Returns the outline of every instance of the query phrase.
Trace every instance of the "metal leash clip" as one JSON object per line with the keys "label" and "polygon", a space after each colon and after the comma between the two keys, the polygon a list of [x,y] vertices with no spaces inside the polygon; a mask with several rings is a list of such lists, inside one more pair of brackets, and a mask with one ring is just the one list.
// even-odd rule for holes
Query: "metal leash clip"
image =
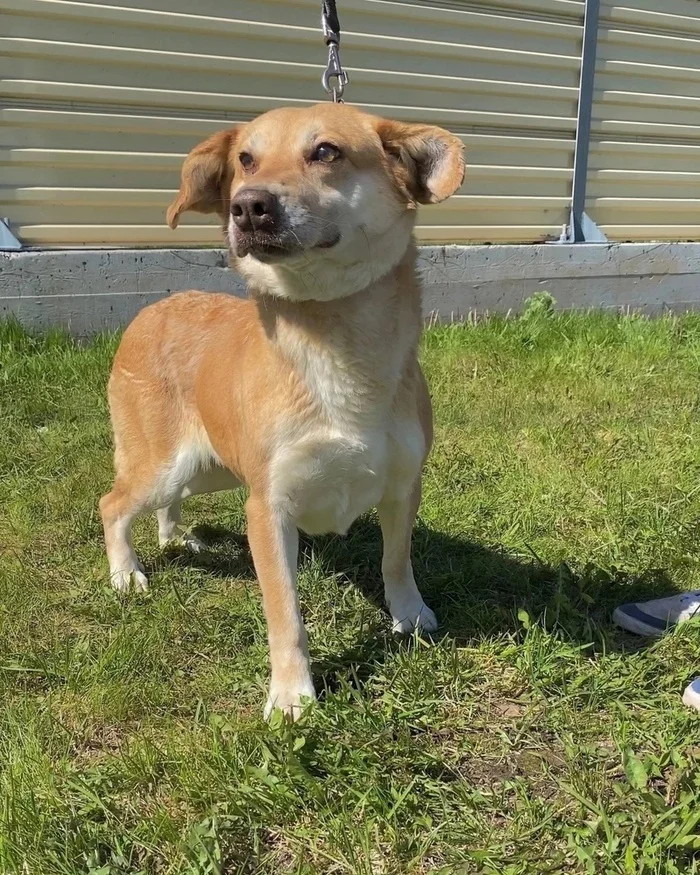
{"label": "metal leash clip", "polygon": [[[329,50],[327,67],[323,74],[321,79],[324,90],[333,96],[333,101],[337,103],[342,102],[342,98],[345,88],[349,81],[348,75],[341,66],[339,53],[340,35],[339,23],[334,0],[325,0],[322,5],[322,29]],[[336,80],[336,85],[332,84],[332,80]]]}
{"label": "metal leash clip", "polygon": [[[338,43],[332,42],[328,43],[329,52],[328,65],[322,76],[322,83],[324,88],[327,93],[332,94],[334,102],[341,102],[345,87],[349,81],[348,75],[343,69],[340,63]],[[331,79],[336,79],[338,84],[334,85],[331,84]]]}

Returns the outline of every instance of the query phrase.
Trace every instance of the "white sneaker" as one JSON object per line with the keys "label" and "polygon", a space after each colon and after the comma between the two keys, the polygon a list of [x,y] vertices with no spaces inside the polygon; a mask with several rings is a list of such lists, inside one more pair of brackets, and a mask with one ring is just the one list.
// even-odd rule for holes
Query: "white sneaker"
{"label": "white sneaker", "polygon": [[696,615],[700,617],[700,591],[694,591],[659,599],[644,602],[624,604],[616,609],[613,614],[613,621],[629,632],[644,636],[660,636],[677,624],[691,619]]}
{"label": "white sneaker", "polygon": [[700,711],[700,676],[693,681],[689,685],[686,689],[683,695],[683,703]]}

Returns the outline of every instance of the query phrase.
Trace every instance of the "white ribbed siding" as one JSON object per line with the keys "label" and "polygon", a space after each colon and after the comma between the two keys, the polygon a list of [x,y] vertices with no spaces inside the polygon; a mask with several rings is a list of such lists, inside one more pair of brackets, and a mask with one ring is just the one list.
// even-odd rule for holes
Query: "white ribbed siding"
{"label": "white ribbed siding", "polygon": [[[0,143],[0,216],[8,216],[18,237],[29,246],[173,246],[218,244],[220,232],[211,217],[191,216],[174,234],[165,227],[164,212],[177,187],[180,162],[190,148],[212,132],[276,106],[311,103],[323,98],[319,80],[325,61],[317,0],[111,0],[110,4],[69,0],[0,0],[3,22],[0,35],[2,137]],[[497,4],[440,0],[340,0],[343,61],[352,74],[347,99],[381,115],[444,125],[459,134],[466,144],[468,171],[463,189],[450,202],[421,210],[419,238],[427,242],[528,242],[559,236],[569,204],[583,8],[581,0],[501,0]]]}
{"label": "white ribbed siding", "polygon": [[631,0],[627,3],[602,0],[600,17],[586,211],[610,239],[626,241],[649,240],[696,240],[700,238],[700,5],[696,0]]}

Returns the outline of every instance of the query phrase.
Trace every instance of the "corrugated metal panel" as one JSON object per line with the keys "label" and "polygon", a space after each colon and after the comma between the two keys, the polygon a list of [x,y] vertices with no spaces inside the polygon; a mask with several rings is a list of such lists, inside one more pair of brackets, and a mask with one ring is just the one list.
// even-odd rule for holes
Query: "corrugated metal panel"
{"label": "corrugated metal panel", "polygon": [[696,240],[700,234],[700,114],[700,4],[695,0],[664,0],[662,12],[656,0],[632,0],[628,3],[602,0],[593,113],[593,132],[590,154],[587,212],[609,238],[619,240]]}
{"label": "corrugated metal panel", "polygon": [[[177,186],[180,162],[190,148],[209,133],[278,105],[313,103],[322,98],[319,77],[325,62],[317,0],[197,0],[111,0],[110,4],[69,0],[0,0],[4,15],[0,48],[2,120],[0,214],[9,216],[18,235],[29,245],[199,245],[219,242],[212,218],[192,216],[174,234],[164,226],[164,211]],[[425,208],[420,217],[419,239],[433,242],[530,241],[558,235],[566,218],[570,190],[583,5],[579,0],[500,0],[496,3],[456,2],[449,0],[342,0],[343,60],[351,72],[351,101],[388,117],[442,124],[464,137],[469,171],[460,195],[442,206]]]}

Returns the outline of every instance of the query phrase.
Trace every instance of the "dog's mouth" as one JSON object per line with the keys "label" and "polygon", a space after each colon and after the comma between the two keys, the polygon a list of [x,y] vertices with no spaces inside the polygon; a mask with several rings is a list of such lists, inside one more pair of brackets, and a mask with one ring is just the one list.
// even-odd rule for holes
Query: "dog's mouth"
{"label": "dog's mouth", "polygon": [[236,255],[240,258],[250,255],[256,259],[267,263],[283,260],[316,249],[329,249],[337,245],[341,238],[340,233],[336,231],[326,239],[309,247],[304,247],[297,238],[273,233],[257,231],[248,233],[236,233],[234,243]]}
{"label": "dog's mouth", "polygon": [[259,233],[240,234],[236,235],[235,246],[237,257],[243,257],[250,255],[262,259],[277,259],[286,257],[292,254],[292,247],[284,244],[275,235],[265,234]]}

